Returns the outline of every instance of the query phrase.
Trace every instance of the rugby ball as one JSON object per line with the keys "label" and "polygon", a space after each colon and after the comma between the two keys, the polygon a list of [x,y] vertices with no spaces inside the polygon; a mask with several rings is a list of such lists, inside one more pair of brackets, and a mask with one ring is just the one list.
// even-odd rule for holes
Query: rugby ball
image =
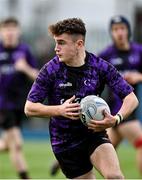
{"label": "rugby ball", "polygon": [[87,125],[90,121],[92,119],[99,120],[103,120],[104,118],[103,110],[107,110],[109,114],[110,113],[110,109],[107,103],[106,102],[106,101],[99,97],[94,95],[89,95],[85,97],[81,100],[80,104],[81,108],[80,118],[83,124]]}

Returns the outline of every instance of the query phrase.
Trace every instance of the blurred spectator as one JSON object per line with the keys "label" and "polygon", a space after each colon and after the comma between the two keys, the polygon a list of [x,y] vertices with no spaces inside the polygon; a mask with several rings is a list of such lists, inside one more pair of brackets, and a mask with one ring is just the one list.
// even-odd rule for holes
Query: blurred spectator
{"label": "blurred spectator", "polygon": [[[135,42],[130,41],[131,34],[131,30],[130,25],[128,21],[125,17],[121,16],[116,16],[111,19],[109,28],[110,32],[113,42],[113,44],[108,47],[99,54],[99,56],[113,64],[119,71],[123,76],[126,81],[131,84],[134,88],[136,94],[137,87],[142,81],[142,45],[139,44]],[[117,126],[109,130],[109,135],[112,142],[112,143],[116,149],[120,143],[123,139],[126,139],[135,147],[136,151],[136,157],[139,170],[142,175],[142,130],[141,125],[136,116],[136,110],[129,118],[122,122]],[[112,94],[109,94],[109,105],[111,109],[112,114],[116,114],[119,110],[122,104],[122,100],[115,94],[110,93]]]}
{"label": "blurred spectator", "polygon": [[0,140],[0,151],[8,150],[12,162],[18,174],[21,179],[28,179],[29,177],[27,167],[22,150],[22,139],[20,130],[21,122],[24,114],[23,111],[23,107],[25,100],[27,94],[28,84],[27,80],[34,80],[38,74],[38,70],[36,68],[36,62],[27,44],[20,42],[21,31],[19,23],[16,18],[10,17],[0,22],[0,39],[1,37],[0,46],[0,104],[0,125],[3,130],[2,136]]}

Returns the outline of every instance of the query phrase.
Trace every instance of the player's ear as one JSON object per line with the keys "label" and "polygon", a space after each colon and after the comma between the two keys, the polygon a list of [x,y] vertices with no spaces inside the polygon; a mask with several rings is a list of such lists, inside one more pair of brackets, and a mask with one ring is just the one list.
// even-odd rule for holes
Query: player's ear
{"label": "player's ear", "polygon": [[80,47],[84,46],[84,41],[82,39],[78,39],[77,42],[77,46]]}

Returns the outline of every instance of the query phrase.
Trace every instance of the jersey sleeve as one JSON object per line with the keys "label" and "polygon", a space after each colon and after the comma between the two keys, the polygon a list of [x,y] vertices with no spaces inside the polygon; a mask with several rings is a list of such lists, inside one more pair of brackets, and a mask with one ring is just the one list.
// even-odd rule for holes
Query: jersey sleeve
{"label": "jersey sleeve", "polygon": [[19,50],[15,52],[14,51],[13,56],[14,60],[17,61],[20,59],[24,59],[23,58],[25,59],[26,57],[26,53],[24,51],[20,50]]}
{"label": "jersey sleeve", "polygon": [[34,68],[37,68],[38,65],[36,64],[38,64],[37,61],[37,60],[33,54],[30,48],[31,47],[27,47],[26,52],[26,59],[29,65]]}
{"label": "jersey sleeve", "polygon": [[28,100],[35,103],[37,102],[41,102],[42,103],[46,98],[47,97],[50,90],[51,82],[50,76],[48,72],[47,66],[45,65],[40,71],[37,77],[37,78],[33,84],[29,93],[27,99]]}
{"label": "jersey sleeve", "polygon": [[101,59],[100,60],[100,75],[103,81],[105,81],[106,84],[110,87],[112,91],[116,94],[122,99],[123,99],[134,90],[132,86],[125,81],[123,77],[122,77],[118,71],[112,64],[105,61]]}
{"label": "jersey sleeve", "polygon": [[17,49],[13,54],[13,58],[15,62],[21,59],[25,59],[30,66],[34,68],[37,68],[37,61],[32,52],[30,48],[27,44],[23,44],[19,45],[19,49],[18,47]]}

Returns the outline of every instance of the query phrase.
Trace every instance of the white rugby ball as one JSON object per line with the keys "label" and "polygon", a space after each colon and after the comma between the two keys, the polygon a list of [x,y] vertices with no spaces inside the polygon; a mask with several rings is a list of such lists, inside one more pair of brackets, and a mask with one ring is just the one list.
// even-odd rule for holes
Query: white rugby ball
{"label": "white rugby ball", "polygon": [[103,110],[107,110],[109,114],[110,113],[110,109],[107,103],[106,102],[106,101],[99,97],[94,95],[89,95],[85,97],[81,100],[80,104],[81,108],[80,118],[83,123],[83,124],[87,125],[90,120],[92,119],[99,120],[103,120],[104,118]]}

